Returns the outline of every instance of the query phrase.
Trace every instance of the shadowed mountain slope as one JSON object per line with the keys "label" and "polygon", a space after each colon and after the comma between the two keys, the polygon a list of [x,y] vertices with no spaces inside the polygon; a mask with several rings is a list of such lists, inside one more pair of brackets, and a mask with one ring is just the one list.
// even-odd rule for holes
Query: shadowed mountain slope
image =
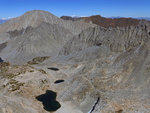
{"label": "shadowed mountain slope", "polygon": [[3,46],[3,50],[0,54],[2,58],[12,61],[11,59],[17,59],[15,62],[18,60],[19,63],[20,61],[19,59],[23,59],[21,61],[25,61],[29,60],[29,58],[35,57],[40,55],[45,56],[50,55],[51,56],[57,55],[55,54],[59,52],[59,50],[66,42],[69,39],[74,35],[79,33],[83,30],[90,27],[94,27],[96,25],[92,24],[86,23],[82,21],[73,22],[71,21],[66,21],[61,19],[46,11],[36,10],[32,10],[34,11],[30,11],[19,17],[12,19],[5,23],[1,25],[0,26],[0,44],[3,45],[5,44],[3,43],[7,43],[7,46]]}
{"label": "shadowed mountain slope", "polygon": [[25,29],[18,31],[11,32],[9,33],[11,37],[9,38],[11,38],[8,42],[6,47],[4,48],[3,49],[0,54],[6,61],[9,61],[14,63],[18,63],[25,62],[31,59],[36,56],[54,56],[58,53],[61,48],[65,43],[68,40],[73,36],[71,32],[69,30],[65,29],[64,28],[57,25],[54,25],[46,23],[40,23],[42,24],[37,27],[33,28],[34,27],[29,27]]}

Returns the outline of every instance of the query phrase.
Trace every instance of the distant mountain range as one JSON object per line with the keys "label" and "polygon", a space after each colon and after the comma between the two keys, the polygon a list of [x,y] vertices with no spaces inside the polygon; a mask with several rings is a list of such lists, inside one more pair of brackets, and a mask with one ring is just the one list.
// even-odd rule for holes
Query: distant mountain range
{"label": "distant mountain range", "polygon": [[[63,19],[69,20],[71,18],[74,20],[76,20],[81,17],[77,17],[65,16],[60,17]],[[11,17],[7,17],[9,18],[0,18],[0,24],[2,24],[6,22],[11,19],[13,18]],[[142,19],[150,21],[150,17],[139,17],[134,19],[140,19],[141,20]],[[107,17],[110,18],[114,19],[121,18],[125,18],[123,17]]]}
{"label": "distant mountain range", "polygon": [[[142,19],[150,21],[150,17],[138,17],[134,19],[138,19],[142,20]],[[124,18],[122,17],[109,17],[113,19],[120,18]]]}
{"label": "distant mountain range", "polygon": [[136,19],[142,19],[150,21],[150,17],[140,17],[138,18]]}
{"label": "distant mountain range", "polygon": [[[110,19],[119,19],[119,18],[133,18],[133,19],[138,19],[141,20],[144,19],[144,20],[147,20],[150,21],[150,17],[137,17],[137,18],[133,18],[133,17],[120,17],[120,16],[117,16],[115,17],[115,16],[112,16],[112,17],[105,17],[105,18],[110,18]],[[85,18],[80,16],[63,16],[61,18],[66,20],[72,20],[74,21],[80,18]],[[95,15],[93,15],[94,17]],[[85,16],[86,17],[86,16]]]}
{"label": "distant mountain range", "polygon": [[13,18],[11,17],[7,17],[9,18],[0,18],[0,24],[2,24],[6,22],[11,19]]}
{"label": "distant mountain range", "polygon": [[6,20],[0,19],[0,24],[4,23],[9,20]]}

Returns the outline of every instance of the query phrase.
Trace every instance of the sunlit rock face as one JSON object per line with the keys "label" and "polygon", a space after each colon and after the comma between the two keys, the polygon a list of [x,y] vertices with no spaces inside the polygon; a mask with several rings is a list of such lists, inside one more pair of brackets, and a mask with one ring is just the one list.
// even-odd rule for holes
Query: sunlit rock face
{"label": "sunlit rock face", "polygon": [[[0,62],[0,113],[47,113],[51,112],[60,113],[149,113],[150,111],[150,48],[150,25],[148,21],[141,21],[132,19],[122,20],[111,20],[111,22],[118,21],[120,22],[125,21],[120,26],[101,26],[100,24],[92,22],[97,16],[91,19],[85,18],[72,20],[63,20],[45,11],[32,11],[26,13],[22,16],[0,25],[0,55],[2,62]],[[129,24],[124,25],[126,21],[134,21],[133,24],[127,25]],[[104,20],[102,21],[106,22],[109,20]]]}

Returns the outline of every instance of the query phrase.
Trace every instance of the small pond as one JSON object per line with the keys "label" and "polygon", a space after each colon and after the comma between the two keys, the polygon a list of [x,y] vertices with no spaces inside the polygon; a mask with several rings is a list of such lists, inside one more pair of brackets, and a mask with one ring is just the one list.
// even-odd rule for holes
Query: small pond
{"label": "small pond", "polygon": [[56,84],[64,82],[64,80],[56,80],[54,83]]}
{"label": "small pond", "polygon": [[38,101],[42,102],[43,106],[43,107],[46,111],[50,111],[50,112],[58,110],[61,106],[60,104],[56,99],[57,95],[56,92],[50,91],[52,90],[47,90],[46,93],[38,96],[36,98]]}
{"label": "small pond", "polygon": [[1,59],[3,58],[0,58],[0,62],[5,62]]}
{"label": "small pond", "polygon": [[59,69],[54,67],[49,67],[51,68],[47,68],[54,71],[59,71]]}

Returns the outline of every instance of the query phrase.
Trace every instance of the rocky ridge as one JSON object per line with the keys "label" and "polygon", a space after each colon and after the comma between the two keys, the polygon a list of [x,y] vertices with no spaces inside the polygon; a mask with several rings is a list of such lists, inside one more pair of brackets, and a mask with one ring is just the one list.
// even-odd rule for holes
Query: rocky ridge
{"label": "rocky ridge", "polygon": [[75,21],[83,20],[88,23],[90,23],[90,22],[94,24],[98,25],[102,27],[108,28],[110,27],[114,28],[119,27],[123,27],[134,26],[138,26],[141,21],[147,21],[143,19],[140,19],[142,20],[131,18],[122,18],[124,17],[120,18],[109,18],[103,17],[99,15],[92,15],[94,16],[86,17],[78,17],[76,18],[68,16],[62,16],[61,19]]}

